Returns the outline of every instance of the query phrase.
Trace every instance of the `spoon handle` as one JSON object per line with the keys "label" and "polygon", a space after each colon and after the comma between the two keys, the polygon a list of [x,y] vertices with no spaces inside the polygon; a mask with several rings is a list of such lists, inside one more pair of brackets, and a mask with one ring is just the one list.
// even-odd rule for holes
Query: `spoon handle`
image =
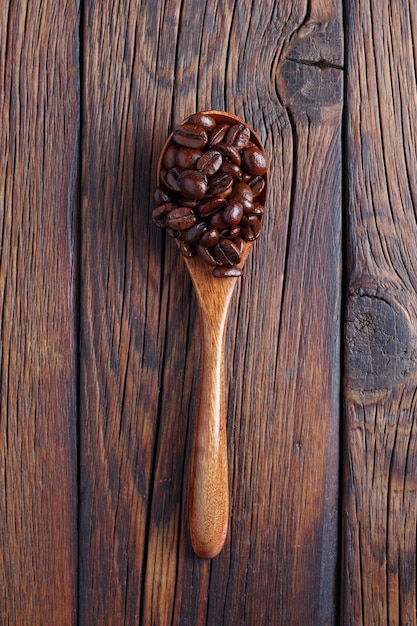
{"label": "spoon handle", "polygon": [[197,555],[203,558],[212,558],[218,555],[222,548],[227,534],[229,507],[226,423],[224,377],[224,356],[225,316],[217,320],[208,320],[204,313],[200,313],[200,325],[202,336],[202,350],[198,400],[195,421],[191,463],[189,525],[192,545]]}

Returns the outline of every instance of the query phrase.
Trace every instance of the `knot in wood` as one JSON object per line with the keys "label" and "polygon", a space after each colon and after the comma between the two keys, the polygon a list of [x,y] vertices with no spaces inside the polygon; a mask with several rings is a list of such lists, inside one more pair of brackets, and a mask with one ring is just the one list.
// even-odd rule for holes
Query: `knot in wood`
{"label": "knot in wood", "polygon": [[408,314],[398,303],[372,295],[353,295],[348,300],[345,328],[345,371],[346,392],[359,395],[362,401],[366,395],[371,400],[377,395],[390,390],[396,385],[404,381],[417,370],[417,354],[415,334],[412,330]]}
{"label": "knot in wood", "polygon": [[306,112],[310,118],[320,117],[319,112],[324,108],[341,105],[343,96],[342,70],[343,66],[343,53],[341,25],[337,22],[326,23],[310,22],[301,27],[293,36],[283,54],[283,58],[279,65],[277,80],[279,95],[285,104],[293,113]]}

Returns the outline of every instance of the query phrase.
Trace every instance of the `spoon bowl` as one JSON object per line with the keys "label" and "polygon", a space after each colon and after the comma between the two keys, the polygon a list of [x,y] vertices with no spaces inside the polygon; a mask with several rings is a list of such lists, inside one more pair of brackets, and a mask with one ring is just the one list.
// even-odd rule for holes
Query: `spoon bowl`
{"label": "spoon bowl", "polygon": [[[227,534],[229,511],[229,500],[226,419],[226,401],[224,383],[224,357],[225,331],[228,312],[232,295],[239,279],[238,275],[227,276],[219,278],[213,275],[213,268],[203,263],[199,256],[184,259],[192,280],[198,303],[201,338],[201,360],[198,396],[194,427],[188,495],[189,509],[189,525],[191,540],[195,553],[202,558],[214,558],[222,550]],[[250,140],[266,157],[264,148],[258,136],[248,125],[235,115],[220,111],[211,110],[200,113],[214,119],[217,125],[226,124],[231,125],[242,124],[250,129]],[[163,147],[157,169],[158,185],[164,184],[161,180],[165,153],[174,142],[172,133]],[[242,246],[239,262],[236,266],[237,270],[242,270],[255,241],[245,241]],[[265,201],[267,186],[266,174],[264,174],[265,186],[257,199],[263,205]],[[190,119],[191,115],[182,124],[187,123]]]}

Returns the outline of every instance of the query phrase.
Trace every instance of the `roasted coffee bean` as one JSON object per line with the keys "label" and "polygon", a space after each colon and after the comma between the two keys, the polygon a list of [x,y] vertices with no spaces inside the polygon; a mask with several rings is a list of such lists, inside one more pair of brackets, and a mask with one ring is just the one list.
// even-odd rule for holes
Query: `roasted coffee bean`
{"label": "roasted coffee bean", "polygon": [[240,268],[235,266],[230,267],[222,266],[217,266],[217,267],[213,269],[213,276],[220,278],[227,277],[238,277],[242,276],[243,272],[244,271]]}
{"label": "roasted coffee bean", "polygon": [[180,147],[175,149],[176,153],[176,164],[179,168],[183,170],[188,169],[192,169],[203,154],[204,153],[200,150],[193,148]]}
{"label": "roasted coffee bean", "polygon": [[184,241],[181,241],[180,247],[180,251],[183,256],[187,258],[192,258],[195,256],[195,252],[192,246]]}
{"label": "roasted coffee bean", "polygon": [[254,175],[262,175],[266,173],[267,169],[267,160],[265,156],[261,150],[255,146],[250,146],[243,151],[242,156],[242,164],[246,171]]}
{"label": "roasted coffee bean", "polygon": [[180,171],[176,168],[172,168],[166,172],[163,182],[171,191],[176,192],[180,191],[179,179]]}
{"label": "roasted coffee bean", "polygon": [[209,250],[198,244],[197,243],[196,250],[199,256],[204,262],[206,264],[213,267],[217,266],[217,260]]}
{"label": "roasted coffee bean", "polygon": [[158,205],[152,212],[152,218],[153,222],[157,227],[161,228],[166,226],[166,221],[165,219],[169,212],[175,208],[178,208],[178,205],[175,203],[165,203],[167,204]]}
{"label": "roasted coffee bean", "polygon": [[222,230],[226,229],[229,225],[224,221],[223,217],[222,212],[216,212],[210,219],[210,228],[214,228],[218,230]]}
{"label": "roasted coffee bean", "polygon": [[240,251],[238,247],[233,241],[226,239],[221,239],[217,245],[220,246],[223,252],[226,256],[229,262],[233,265],[240,263],[241,257]]}
{"label": "roasted coffee bean", "polygon": [[180,175],[178,180],[181,192],[185,197],[198,200],[203,198],[207,194],[208,188],[207,177],[203,173],[196,170],[184,170]]}
{"label": "roasted coffee bean", "polygon": [[211,176],[217,172],[220,168],[223,160],[221,155],[218,151],[213,149],[206,152],[202,155],[196,164],[196,168],[200,171],[207,176]]}
{"label": "roasted coffee bean", "polygon": [[257,215],[253,213],[252,214],[246,215],[243,216],[242,223],[244,225],[248,225],[252,226],[255,222],[259,221],[259,219]]}
{"label": "roasted coffee bean", "polygon": [[198,207],[199,201],[199,200],[188,198],[181,196],[178,203],[179,205],[184,206],[190,207],[194,209]]}
{"label": "roasted coffee bean", "polygon": [[185,123],[176,127],[173,133],[173,140],[179,145],[191,148],[202,148],[206,146],[208,142],[208,137],[206,131],[201,126],[190,123]]}
{"label": "roasted coffee bean", "polygon": [[260,233],[261,223],[257,218],[255,222],[243,224],[242,223],[240,233],[242,237],[245,241],[253,241],[258,238]]}
{"label": "roasted coffee bean", "polygon": [[220,265],[231,266],[235,265],[239,263],[241,259],[239,250],[235,243],[227,239],[220,239],[218,243],[214,248],[214,254]]}
{"label": "roasted coffee bean", "polygon": [[261,177],[263,176],[254,176],[256,177],[250,179],[248,182],[253,194],[253,199],[256,199],[263,191],[265,187],[265,182],[264,178]]}
{"label": "roasted coffee bean", "polygon": [[167,234],[172,238],[179,238],[181,234],[180,231],[167,227],[166,230]]}
{"label": "roasted coffee bean", "polygon": [[252,213],[257,216],[257,218],[261,220],[263,216],[264,212],[264,209],[262,205],[256,202],[254,202],[253,206]]}
{"label": "roasted coffee bean", "polygon": [[223,173],[217,173],[210,178],[209,188],[208,191],[208,195],[213,196],[223,197],[227,197],[232,191],[233,180],[231,176],[227,174]]}
{"label": "roasted coffee bean", "polygon": [[163,163],[164,165],[167,169],[168,170],[176,166],[176,155],[177,151],[175,146],[171,144],[167,149],[164,154]]}
{"label": "roasted coffee bean", "polygon": [[240,182],[235,184],[233,190],[233,196],[239,198],[239,202],[247,201],[253,203],[253,193],[251,187],[246,183]]}
{"label": "roasted coffee bean", "polygon": [[159,205],[160,204],[164,204],[172,201],[172,195],[165,189],[161,187],[157,187],[157,188],[154,194],[154,198],[155,204]]}
{"label": "roasted coffee bean", "polygon": [[194,226],[182,232],[182,240],[189,244],[194,244],[198,242],[201,238],[204,233],[208,230],[208,225],[204,222],[197,222]]}
{"label": "roasted coffee bean", "polygon": [[206,199],[199,203],[198,208],[197,206],[197,211],[200,217],[205,218],[215,213],[221,209],[225,204],[226,200],[224,198],[212,197]]}
{"label": "roasted coffee bean", "polygon": [[228,200],[224,209],[221,214],[222,220],[229,226],[236,226],[241,220],[243,216],[243,207],[241,203],[235,200]]}
{"label": "roasted coffee bean", "polygon": [[228,174],[232,177],[233,180],[240,180],[242,175],[241,170],[238,165],[226,160],[223,160],[223,161],[220,168],[220,172]]}
{"label": "roasted coffee bean", "polygon": [[226,159],[239,166],[240,166],[241,162],[241,157],[238,149],[234,145],[223,143],[221,143],[216,146],[216,148],[222,155]]}
{"label": "roasted coffee bean", "polygon": [[225,138],[225,142],[234,146],[239,150],[245,148],[248,143],[250,139],[250,131],[248,127],[243,124],[236,124],[231,127],[227,133]]}
{"label": "roasted coffee bean", "polygon": [[228,228],[221,231],[220,234],[220,238],[225,239],[235,240],[240,234],[240,226],[233,226]]}
{"label": "roasted coffee bean", "polygon": [[188,123],[195,124],[202,127],[207,131],[211,131],[216,125],[216,122],[214,118],[206,114],[202,113],[196,113],[189,118]]}
{"label": "roasted coffee bean", "polygon": [[165,220],[168,227],[177,230],[182,231],[191,227],[196,223],[196,217],[192,209],[188,207],[176,207],[166,215]]}
{"label": "roasted coffee bean", "polygon": [[242,201],[244,215],[248,215],[253,213],[254,208],[254,204],[247,201],[245,202]]}
{"label": "roasted coffee bean", "polygon": [[230,128],[230,124],[220,124],[215,127],[209,134],[209,145],[212,147],[216,146],[221,143],[222,143],[226,135]]}
{"label": "roasted coffee bean", "polygon": [[219,231],[214,228],[210,228],[212,229],[206,231],[201,238],[199,244],[205,248],[210,248],[216,245],[219,240]]}
{"label": "roasted coffee bean", "polygon": [[245,183],[239,183],[234,184],[232,195],[230,199],[233,199],[238,201],[242,204],[244,213],[251,212],[253,205],[253,194],[251,188]]}

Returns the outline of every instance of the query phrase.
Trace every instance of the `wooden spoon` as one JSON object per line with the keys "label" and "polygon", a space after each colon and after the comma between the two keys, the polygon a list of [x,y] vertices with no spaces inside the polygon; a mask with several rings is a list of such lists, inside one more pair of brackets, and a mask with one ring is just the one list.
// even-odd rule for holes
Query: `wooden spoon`
{"label": "wooden spoon", "polygon": [[[198,303],[201,338],[201,363],[198,398],[194,429],[189,487],[189,525],[192,545],[197,555],[207,559],[217,556],[222,549],[227,535],[229,507],[228,470],[226,428],[226,404],[224,384],[224,350],[226,321],[232,295],[239,277],[214,277],[211,269],[196,256],[195,258],[184,258],[193,283]],[[219,111],[205,111],[204,113],[215,118],[217,124],[226,123],[230,124],[245,123],[239,118],[231,114]],[[246,241],[238,267],[242,268],[254,243]],[[164,145],[158,165],[158,184],[165,150],[172,144],[172,134]],[[251,128],[251,140],[264,152],[263,144]],[[266,185],[259,202],[264,203],[266,189]]]}

